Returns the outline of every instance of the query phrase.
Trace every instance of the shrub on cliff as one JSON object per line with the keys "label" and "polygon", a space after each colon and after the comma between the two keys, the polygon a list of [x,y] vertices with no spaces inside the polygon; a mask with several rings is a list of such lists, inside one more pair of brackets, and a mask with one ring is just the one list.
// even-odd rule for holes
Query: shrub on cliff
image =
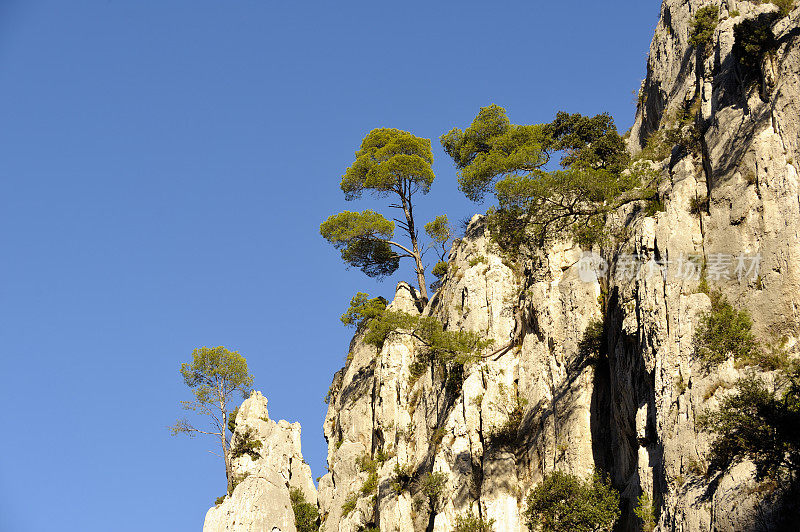
{"label": "shrub on cliff", "polygon": [[711,43],[713,39],[714,32],[719,22],[719,7],[714,5],[701,7],[696,13],[692,24],[689,42],[693,46],[703,53]]}
{"label": "shrub on cliff", "polygon": [[295,525],[298,532],[317,532],[319,529],[319,512],[317,507],[306,500],[301,490],[297,488],[291,488],[290,493],[290,500],[295,517]]}
{"label": "shrub on cliff", "polygon": [[253,429],[249,427],[241,433],[232,445],[231,455],[231,459],[235,459],[247,455],[253,460],[258,460],[261,456],[258,450],[262,447],[262,442],[256,438]]}
{"label": "shrub on cliff", "polygon": [[719,408],[706,414],[701,421],[701,427],[717,435],[712,444],[712,469],[723,470],[740,460],[746,459],[754,462],[758,478],[769,477],[777,481],[787,472],[793,475],[800,471],[800,366],[796,363],[777,373],[772,385],[753,375],[739,380],[733,393],[724,397],[721,401]]}
{"label": "shrub on cliff", "polygon": [[619,493],[597,475],[587,480],[583,480],[574,475],[559,471],[555,471],[545,476],[542,482],[533,489],[527,500],[528,507],[524,514],[526,524],[531,531],[554,532],[589,532],[610,531],[620,515]]}
{"label": "shrub on cliff", "polygon": [[467,514],[457,516],[453,532],[493,532],[495,520],[493,519],[486,520],[476,515],[470,510]]}
{"label": "shrub on cliff", "polygon": [[771,28],[775,18],[775,14],[763,14],[757,18],[747,19],[738,24],[734,28],[734,43],[732,51],[738,62],[741,74],[746,84],[759,81],[764,77],[760,68],[765,55],[772,53],[779,45]]}
{"label": "shrub on cliff", "polygon": [[359,292],[352,299],[346,312],[340,318],[343,324],[347,326],[355,327],[360,330],[368,321],[381,315],[386,308],[388,302],[382,297],[378,297],[370,299],[368,294]]}
{"label": "shrub on cliff", "polygon": [[695,350],[699,357],[709,366],[716,365],[723,362],[730,356],[745,362],[752,360],[758,352],[758,347],[752,331],[752,320],[746,311],[735,309],[720,292],[710,292],[712,306],[710,311],[702,315],[695,336]]}

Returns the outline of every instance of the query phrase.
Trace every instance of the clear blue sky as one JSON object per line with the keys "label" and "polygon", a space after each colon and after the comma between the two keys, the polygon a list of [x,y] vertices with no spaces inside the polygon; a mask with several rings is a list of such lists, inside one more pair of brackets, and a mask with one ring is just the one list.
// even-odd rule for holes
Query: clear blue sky
{"label": "clear blue sky", "polygon": [[[363,135],[375,127],[398,127],[435,140],[454,125],[466,127],[482,105],[502,104],[516,124],[549,121],[559,109],[588,114],[612,112],[622,132],[633,122],[635,91],[645,73],[645,56],[659,12],[657,0],[590,2],[408,2],[400,3],[224,1],[0,0],[0,240],[3,437],[0,441],[0,531],[198,531],[213,500],[224,492],[224,472],[208,441],[172,438],[165,427],[181,414],[177,401],[189,397],[177,371],[195,346],[225,345],[246,355],[258,387],[270,399],[272,418],[302,422],[304,454],[316,477],[324,473],[326,450],[321,428],[326,408],[322,401],[334,372],[342,366],[351,333],[337,321],[355,290],[391,296],[398,277],[380,285],[345,267],[317,232],[322,219],[344,208],[379,207],[377,202],[346,203],[337,185]],[[419,218],[445,211],[454,221],[481,210],[459,195],[452,165],[434,141],[437,177],[432,193],[419,201]]]}

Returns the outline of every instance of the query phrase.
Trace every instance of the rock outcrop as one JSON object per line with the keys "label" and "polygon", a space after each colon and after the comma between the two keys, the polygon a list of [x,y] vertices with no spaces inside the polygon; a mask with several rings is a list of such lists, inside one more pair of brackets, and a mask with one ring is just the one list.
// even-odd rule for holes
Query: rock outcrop
{"label": "rock outcrop", "polygon": [[[707,372],[696,359],[693,340],[699,315],[710,308],[710,298],[697,290],[703,264],[709,281],[737,306],[751,311],[759,338],[793,348],[798,338],[800,219],[797,172],[800,137],[800,8],[783,18],[775,5],[733,1],[665,0],[652,46],[636,121],[629,138],[632,151],[639,152],[652,136],[671,128],[695,143],[676,146],[658,166],[663,168],[659,194],[665,209],[650,216],[631,208],[619,212],[614,222],[627,226],[629,236],[604,255],[608,268],[588,280],[580,249],[566,244],[512,265],[487,237],[480,219],[474,219],[466,237],[452,248],[449,276],[423,313],[440,318],[449,329],[479,331],[503,346],[519,326],[514,316],[523,309],[523,341],[505,353],[468,367],[461,388],[448,387],[448,375],[429,370],[418,380],[411,377],[416,345],[400,334],[378,351],[355,338],[348,366],[335,376],[325,430],[329,445],[329,473],[320,481],[320,503],[326,531],[353,531],[372,525],[383,530],[450,530],[458,516],[469,512],[495,522],[495,530],[523,530],[524,495],[547,473],[557,468],[587,477],[595,468],[609,473],[623,500],[620,530],[639,530],[633,510],[642,492],[654,501],[662,530],[745,530],[772,518],[750,464],[744,462],[724,474],[707,477],[709,437],[696,423],[703,411],[714,406],[743,372],[729,363]],[[776,47],[748,67],[737,53],[735,27],[748,19],[768,25]],[[418,479],[430,472],[445,473],[441,507],[433,513],[412,490],[396,492],[397,467]],[[688,44],[697,9],[718,4],[721,20],[706,51]],[[605,360],[587,360],[579,344],[598,320],[604,320]],[[370,475],[356,466],[357,457],[380,456],[377,491],[362,490]],[[412,288],[400,285],[393,306],[418,313]],[[497,438],[512,428],[512,437]]]}
{"label": "rock outcrop", "polygon": [[[439,366],[419,366],[420,343],[402,332],[390,335],[380,350],[364,342],[361,332],[352,340],[347,365],[334,376],[324,430],[328,445],[328,473],[319,480],[319,503],[323,531],[353,532],[375,526],[382,531],[451,531],[458,517],[470,514],[494,521],[495,531],[522,531],[526,495],[549,471],[562,470],[586,477],[596,470],[607,473],[623,499],[619,531],[640,530],[634,507],[643,492],[655,503],[659,530],[752,530],[758,522],[771,527],[773,507],[756,482],[753,465],[743,462],[724,473],[707,474],[710,439],[697,422],[704,410],[714,407],[744,371],[729,362],[709,371],[696,358],[693,339],[700,315],[711,307],[709,296],[697,290],[701,273],[736,306],[751,311],[759,339],[796,350],[800,321],[800,200],[797,169],[800,158],[800,7],[785,15],[770,3],[726,0],[664,0],[628,145],[632,152],[659,153],[654,145],[665,131],[682,140],[653,165],[662,173],[658,193],[663,210],[647,211],[631,204],[615,214],[609,224],[626,227],[626,236],[599,257],[568,243],[513,258],[501,252],[478,215],[450,252],[448,273],[430,302],[422,303],[413,288],[401,282],[389,308],[438,318],[449,331],[476,331],[502,349],[465,366],[462,375]],[[237,474],[252,473],[220,507],[208,511],[207,530],[249,529],[262,530],[267,512],[281,530],[293,530],[287,486],[301,485],[312,502],[317,497],[299,453],[299,428],[260,420],[260,395],[240,410],[236,428],[252,426],[269,452],[256,462],[245,456],[236,461]],[[696,11],[711,4],[720,8],[720,21],[707,48],[689,45]],[[748,20],[772,33],[767,52],[745,57],[739,27]],[[599,354],[585,347],[590,339],[601,344]]]}
{"label": "rock outcrop", "polygon": [[257,456],[246,454],[233,459],[233,473],[237,483],[233,493],[218,505],[207,512],[203,530],[207,532],[230,531],[251,532],[259,531],[274,532],[295,532],[295,517],[290,501],[290,488],[300,489],[309,503],[316,504],[317,496],[310,468],[302,458],[300,440],[301,428],[299,423],[277,422],[269,419],[266,398],[256,390],[241,406],[238,410],[232,444],[234,451],[245,439],[261,442],[260,446],[255,448]]}

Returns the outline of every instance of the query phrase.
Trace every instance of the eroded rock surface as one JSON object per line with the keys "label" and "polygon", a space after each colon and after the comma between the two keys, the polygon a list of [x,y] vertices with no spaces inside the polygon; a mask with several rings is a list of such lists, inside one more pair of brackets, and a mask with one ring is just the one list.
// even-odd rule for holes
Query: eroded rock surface
{"label": "eroded rock surface", "polygon": [[231,496],[226,497],[221,504],[209,510],[206,516],[203,530],[207,532],[228,531],[252,532],[261,531],[273,532],[276,528],[282,532],[295,532],[295,518],[290,501],[290,488],[299,488],[308,502],[316,505],[317,497],[309,466],[302,458],[300,440],[301,428],[299,423],[289,423],[283,420],[276,422],[268,418],[267,399],[259,391],[255,391],[242,404],[236,417],[236,427],[232,440],[233,448],[248,434],[254,439],[261,442],[261,447],[257,449],[260,457],[244,455],[235,459],[232,464],[234,476],[239,481]]}

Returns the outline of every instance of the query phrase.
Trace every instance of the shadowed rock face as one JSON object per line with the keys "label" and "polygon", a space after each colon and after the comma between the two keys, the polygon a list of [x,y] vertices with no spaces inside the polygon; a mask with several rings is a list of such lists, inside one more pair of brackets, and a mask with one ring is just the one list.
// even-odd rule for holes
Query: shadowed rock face
{"label": "shadowed rock face", "polygon": [[[495,522],[495,530],[522,531],[526,493],[555,468],[588,477],[596,468],[608,474],[623,498],[619,530],[639,530],[633,510],[640,492],[648,493],[658,508],[659,530],[753,530],[772,525],[772,507],[759,501],[752,464],[743,463],[720,475],[705,477],[710,438],[696,427],[698,415],[713,407],[742,373],[729,362],[708,373],[695,359],[693,339],[699,316],[710,308],[709,297],[697,292],[698,278],[676,275],[680,261],[694,255],[710,266],[721,256],[761,256],[758,273],[738,279],[732,263],[729,274],[708,280],[739,308],[747,308],[755,320],[755,331],[764,342],[780,339],[796,350],[800,291],[800,212],[797,170],[800,158],[800,8],[780,19],[774,6],[743,1],[665,0],[650,52],[639,109],[629,140],[632,152],[638,152],[656,130],[675,127],[679,110],[697,109],[697,143],[690,149],[674,148],[669,159],[657,163],[663,177],[659,192],[666,209],[650,217],[629,206],[608,223],[628,226],[628,237],[605,256],[610,269],[597,278],[583,270],[582,250],[566,242],[509,262],[487,235],[481,216],[472,219],[465,238],[453,244],[443,285],[421,312],[414,289],[401,282],[391,308],[438,317],[449,330],[476,330],[501,346],[518,337],[515,347],[467,367],[461,380],[432,367],[415,379],[410,368],[421,348],[409,335],[392,335],[379,352],[355,335],[348,364],[334,376],[324,433],[329,444],[327,473],[319,482],[319,504],[324,530],[349,532],[376,525],[382,531],[451,530],[457,517],[469,511]],[[295,473],[294,460],[300,465],[299,426],[262,422],[243,407],[238,422],[255,427],[270,453],[253,463],[247,456],[236,461],[237,472],[253,472],[220,507],[210,510],[205,523],[208,530],[262,530],[261,515],[271,511],[280,530],[294,530],[286,487],[298,478],[310,501],[315,499],[307,466]],[[746,20],[768,21],[777,47],[754,67],[745,68],[736,45],[736,25]],[[688,44],[694,13],[709,3],[719,5],[721,19],[708,52],[703,55]],[[592,323],[604,319],[601,354],[587,354],[580,345]],[[439,498],[432,504],[420,492],[421,481],[431,471],[445,475]],[[358,460],[365,456],[384,459],[376,464],[377,488],[371,489],[369,468]],[[624,258],[633,257],[652,266],[631,274]],[[396,483],[398,468],[411,475]],[[692,205],[705,205],[694,215]]]}
{"label": "shadowed rock face", "polygon": [[236,429],[232,439],[233,448],[249,430],[253,438],[262,442],[257,450],[261,457],[256,458],[246,455],[236,458],[233,463],[234,476],[243,479],[236,487],[232,495],[228,497],[218,506],[209,510],[206,516],[203,530],[207,532],[228,531],[272,531],[276,528],[283,532],[295,532],[295,517],[290,503],[289,488],[299,488],[310,503],[317,504],[316,490],[312,480],[310,467],[303,461],[300,444],[300,423],[276,422],[269,419],[266,398],[256,390],[241,406],[236,417]]}

